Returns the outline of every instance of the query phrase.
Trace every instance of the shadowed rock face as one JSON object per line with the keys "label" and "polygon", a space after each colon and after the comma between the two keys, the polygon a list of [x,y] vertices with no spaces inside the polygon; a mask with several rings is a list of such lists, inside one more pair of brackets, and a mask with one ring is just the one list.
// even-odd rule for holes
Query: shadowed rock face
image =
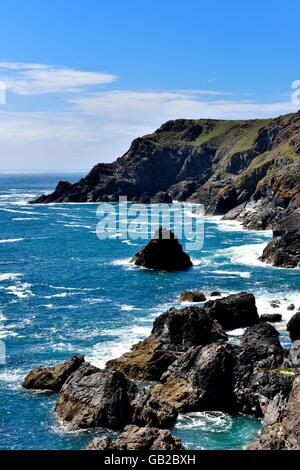
{"label": "shadowed rock face", "polygon": [[131,421],[133,410],[130,402],[135,396],[137,392],[136,386],[131,382],[125,378],[123,374],[106,370],[101,370],[85,362],[67,381],[62,388],[54,410],[67,426],[68,430],[76,430],[81,428],[104,427],[118,430],[122,428]]}
{"label": "shadowed rock face", "polygon": [[289,332],[290,337],[292,342],[297,341],[295,340],[300,340],[300,312],[298,312],[292,316],[287,325],[287,329]]}
{"label": "shadowed rock face", "polygon": [[155,237],[146,245],[132,258],[131,262],[138,266],[150,269],[169,271],[176,271],[185,270],[192,266],[192,263],[189,256],[184,252],[177,238],[172,231],[161,228],[155,233]]}
{"label": "shadowed rock face", "polygon": [[58,392],[61,388],[70,375],[78,369],[84,361],[84,356],[75,356],[61,364],[55,365],[57,366],[46,368],[36,368],[30,371],[30,372],[25,378],[22,384],[23,387],[27,389],[38,390],[49,390],[54,392]]}
{"label": "shadowed rock face", "polygon": [[181,440],[171,434],[168,430],[164,430],[151,427],[142,427],[142,428],[132,425],[128,425],[120,435],[117,440],[113,442],[110,438],[104,437],[100,438],[96,438],[87,446],[86,450],[166,450],[164,451],[180,450],[184,449],[182,445]]}
{"label": "shadowed rock face", "polygon": [[[181,119],[165,123],[156,132],[134,140],[129,150],[113,163],[96,165],[87,176],[74,184],[60,182],[52,194],[42,196],[33,202],[37,203],[66,202],[87,202],[118,201],[119,196],[126,196],[131,200],[145,203],[168,202],[176,200],[204,203],[207,213],[226,215],[227,218],[240,220],[246,228],[283,230],[280,240],[274,233],[274,244],[269,246],[262,259],[267,262],[280,266],[295,267],[299,262],[299,234],[295,234],[292,218],[286,227],[281,221],[286,212],[298,209],[300,200],[300,112],[272,119],[240,121],[208,120],[187,120]],[[297,224],[299,230],[299,218]]]}

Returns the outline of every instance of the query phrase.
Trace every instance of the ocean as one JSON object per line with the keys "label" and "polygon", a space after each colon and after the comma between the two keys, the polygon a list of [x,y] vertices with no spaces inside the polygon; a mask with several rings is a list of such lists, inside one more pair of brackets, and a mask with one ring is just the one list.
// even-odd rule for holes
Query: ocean
{"label": "ocean", "polygon": [[[247,290],[255,295],[259,313],[281,312],[283,321],[275,326],[280,330],[282,345],[290,345],[284,326],[294,312],[286,310],[290,303],[300,306],[300,271],[266,266],[257,259],[271,236],[270,232],[245,231],[238,223],[223,221],[217,217],[205,217],[205,241],[203,249],[190,252],[194,266],[186,272],[158,273],[130,266],[129,260],[145,242],[140,240],[99,240],[96,234],[98,204],[27,205],[29,200],[43,193],[53,190],[59,180],[77,181],[83,174],[27,174],[1,173],[0,178],[0,334],[1,345],[6,348],[6,364],[0,364],[0,449],[82,449],[94,436],[109,433],[104,429],[70,433],[66,431],[52,411],[57,396],[45,393],[30,393],[22,389],[21,382],[31,368],[41,365],[48,366],[62,361],[75,354],[82,354],[94,365],[102,367],[108,359],[118,356],[129,349],[131,345],[149,334],[154,319],[170,307],[180,307],[179,295],[182,290],[197,289],[205,293],[219,289],[223,295]],[[233,416],[219,412],[202,412],[180,415],[172,432],[181,438],[186,449],[242,449],[256,438],[261,425],[260,420],[241,415]],[[244,330],[236,330],[230,333],[230,341],[237,343]],[[280,299],[280,307],[274,310],[269,303]]]}

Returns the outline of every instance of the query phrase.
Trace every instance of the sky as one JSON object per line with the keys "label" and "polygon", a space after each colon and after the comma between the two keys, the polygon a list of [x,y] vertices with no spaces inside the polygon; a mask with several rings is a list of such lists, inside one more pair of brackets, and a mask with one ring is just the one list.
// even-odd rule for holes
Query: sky
{"label": "sky", "polygon": [[92,0],[10,0],[1,2],[0,51],[0,171],[89,170],[95,163],[112,161],[126,152],[134,138],[153,131],[168,119],[185,118],[205,118],[238,119],[270,117],[297,111],[300,105],[292,101],[292,83],[300,80],[300,30],[299,26],[300,4],[298,0],[253,0],[247,3],[236,0]]}

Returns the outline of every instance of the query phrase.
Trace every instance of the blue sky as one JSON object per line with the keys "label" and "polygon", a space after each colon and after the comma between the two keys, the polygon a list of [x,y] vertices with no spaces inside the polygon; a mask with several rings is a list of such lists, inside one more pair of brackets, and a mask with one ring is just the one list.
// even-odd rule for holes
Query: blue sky
{"label": "blue sky", "polygon": [[278,115],[297,110],[291,99],[291,82],[300,79],[299,61],[300,33],[299,27],[300,5],[298,0],[272,0],[244,2],[230,0],[226,1],[167,0],[161,1],[112,0],[108,1],[92,0],[11,0],[1,4],[0,55],[0,80],[6,84],[6,104],[0,105],[0,141],[1,147],[0,170],[88,169],[97,161],[110,161],[125,152],[133,138],[153,130],[167,119],[182,118],[252,118]]}

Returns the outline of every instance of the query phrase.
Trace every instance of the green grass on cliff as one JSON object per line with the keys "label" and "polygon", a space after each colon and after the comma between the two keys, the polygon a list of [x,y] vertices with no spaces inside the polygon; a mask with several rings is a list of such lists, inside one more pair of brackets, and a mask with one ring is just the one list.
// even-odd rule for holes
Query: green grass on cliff
{"label": "green grass on cliff", "polygon": [[242,136],[236,143],[232,149],[232,153],[237,153],[246,151],[252,148],[260,130],[261,129],[266,126],[270,123],[271,119],[260,119],[252,121],[248,121],[248,125],[245,128]]}
{"label": "green grass on cliff", "polygon": [[241,121],[222,120],[222,121],[217,122],[217,124],[209,131],[205,134],[202,134],[193,142],[198,145],[202,145],[204,143],[222,136],[228,132],[228,133],[235,127],[241,123]]}

